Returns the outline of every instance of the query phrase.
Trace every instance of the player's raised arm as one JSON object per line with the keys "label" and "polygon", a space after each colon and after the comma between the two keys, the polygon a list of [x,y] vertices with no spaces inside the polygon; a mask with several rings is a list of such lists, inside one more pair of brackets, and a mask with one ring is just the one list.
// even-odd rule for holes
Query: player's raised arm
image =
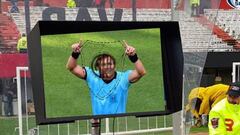
{"label": "player's raised arm", "polygon": [[146,71],[143,64],[140,59],[139,59],[137,55],[136,50],[135,48],[129,45],[128,45],[126,41],[123,41],[123,44],[125,48],[125,52],[131,62],[134,63],[135,67],[135,68],[131,74],[130,74],[128,78],[130,82],[134,83],[135,82],[137,81],[146,74]]}
{"label": "player's raised arm", "polygon": [[70,71],[75,75],[83,79],[84,79],[86,75],[85,70],[85,69],[77,64],[77,60],[81,52],[82,42],[81,40],[79,43],[76,43],[71,46],[72,48],[72,53],[67,62],[66,67],[69,71]]}

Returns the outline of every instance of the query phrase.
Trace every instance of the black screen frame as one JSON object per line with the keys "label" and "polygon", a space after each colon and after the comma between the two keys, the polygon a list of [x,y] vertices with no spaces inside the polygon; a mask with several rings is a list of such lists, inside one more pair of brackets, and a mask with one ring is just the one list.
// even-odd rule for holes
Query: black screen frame
{"label": "black screen frame", "polygon": [[[171,21],[167,22],[112,22],[78,21],[39,21],[35,26],[30,33],[27,38],[28,42],[28,51],[31,77],[32,81],[32,85],[34,101],[36,113],[36,123],[39,125],[61,123],[66,123],[73,122],[76,120],[81,120],[95,118],[120,117],[125,116],[133,116],[140,117],[151,116],[166,115],[182,110],[182,96],[183,74],[183,56],[180,33],[179,26],[178,22]],[[163,67],[164,89],[164,93],[166,102],[165,111],[146,112],[142,112],[121,114],[101,115],[95,116],[76,116],[68,117],[48,118],[46,117],[44,89],[43,70],[41,46],[41,35],[66,34],[71,33],[92,32],[111,31],[120,30],[141,29],[145,28],[160,28],[161,32],[161,39],[162,53]]]}

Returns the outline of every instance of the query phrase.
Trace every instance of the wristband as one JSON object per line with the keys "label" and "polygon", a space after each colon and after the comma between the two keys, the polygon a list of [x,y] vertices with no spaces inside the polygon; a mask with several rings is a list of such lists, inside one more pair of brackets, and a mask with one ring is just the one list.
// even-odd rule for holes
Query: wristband
{"label": "wristband", "polygon": [[133,63],[135,63],[138,59],[138,57],[136,53],[132,56],[128,56],[130,61]]}
{"label": "wristband", "polygon": [[75,59],[79,59],[78,58],[80,54],[80,52],[72,52],[71,56]]}

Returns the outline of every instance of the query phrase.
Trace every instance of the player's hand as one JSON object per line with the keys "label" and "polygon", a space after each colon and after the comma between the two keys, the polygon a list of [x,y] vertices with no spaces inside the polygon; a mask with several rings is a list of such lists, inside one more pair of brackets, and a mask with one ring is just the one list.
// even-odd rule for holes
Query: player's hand
{"label": "player's hand", "polygon": [[83,42],[81,39],[79,43],[74,43],[72,46],[72,51],[76,53],[80,53],[81,51],[82,46]]}
{"label": "player's hand", "polygon": [[125,49],[125,54],[129,56],[132,56],[136,54],[136,49],[133,47],[127,44],[127,43],[124,39],[123,41],[123,45]]}

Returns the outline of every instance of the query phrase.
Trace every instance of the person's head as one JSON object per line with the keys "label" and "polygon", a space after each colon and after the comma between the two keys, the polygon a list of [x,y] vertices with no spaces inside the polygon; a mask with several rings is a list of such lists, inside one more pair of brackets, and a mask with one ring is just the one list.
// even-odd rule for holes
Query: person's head
{"label": "person's head", "polygon": [[191,101],[191,109],[197,111],[195,112],[199,112],[199,111],[202,101],[201,99],[196,97],[197,98],[193,98]]}
{"label": "person's head", "polygon": [[116,63],[115,59],[112,55],[105,53],[103,54],[97,55],[93,60],[92,66],[94,66],[94,69],[99,71],[100,77],[104,80],[111,80],[115,75],[115,67]]}
{"label": "person's head", "polygon": [[232,83],[229,87],[227,94],[228,94],[228,98],[227,98],[229,102],[229,103],[234,104],[240,104],[240,82],[234,82],[236,83]]}
{"label": "person's head", "polygon": [[32,103],[32,101],[33,100],[29,99],[28,98],[27,103]]}
{"label": "person's head", "polygon": [[189,94],[188,99],[188,105],[186,107],[186,111],[190,111],[194,116],[194,117],[198,118],[199,116],[199,112],[198,114],[202,101],[202,97],[200,93],[200,91],[206,89],[203,87],[197,87],[193,89],[192,89]]}

